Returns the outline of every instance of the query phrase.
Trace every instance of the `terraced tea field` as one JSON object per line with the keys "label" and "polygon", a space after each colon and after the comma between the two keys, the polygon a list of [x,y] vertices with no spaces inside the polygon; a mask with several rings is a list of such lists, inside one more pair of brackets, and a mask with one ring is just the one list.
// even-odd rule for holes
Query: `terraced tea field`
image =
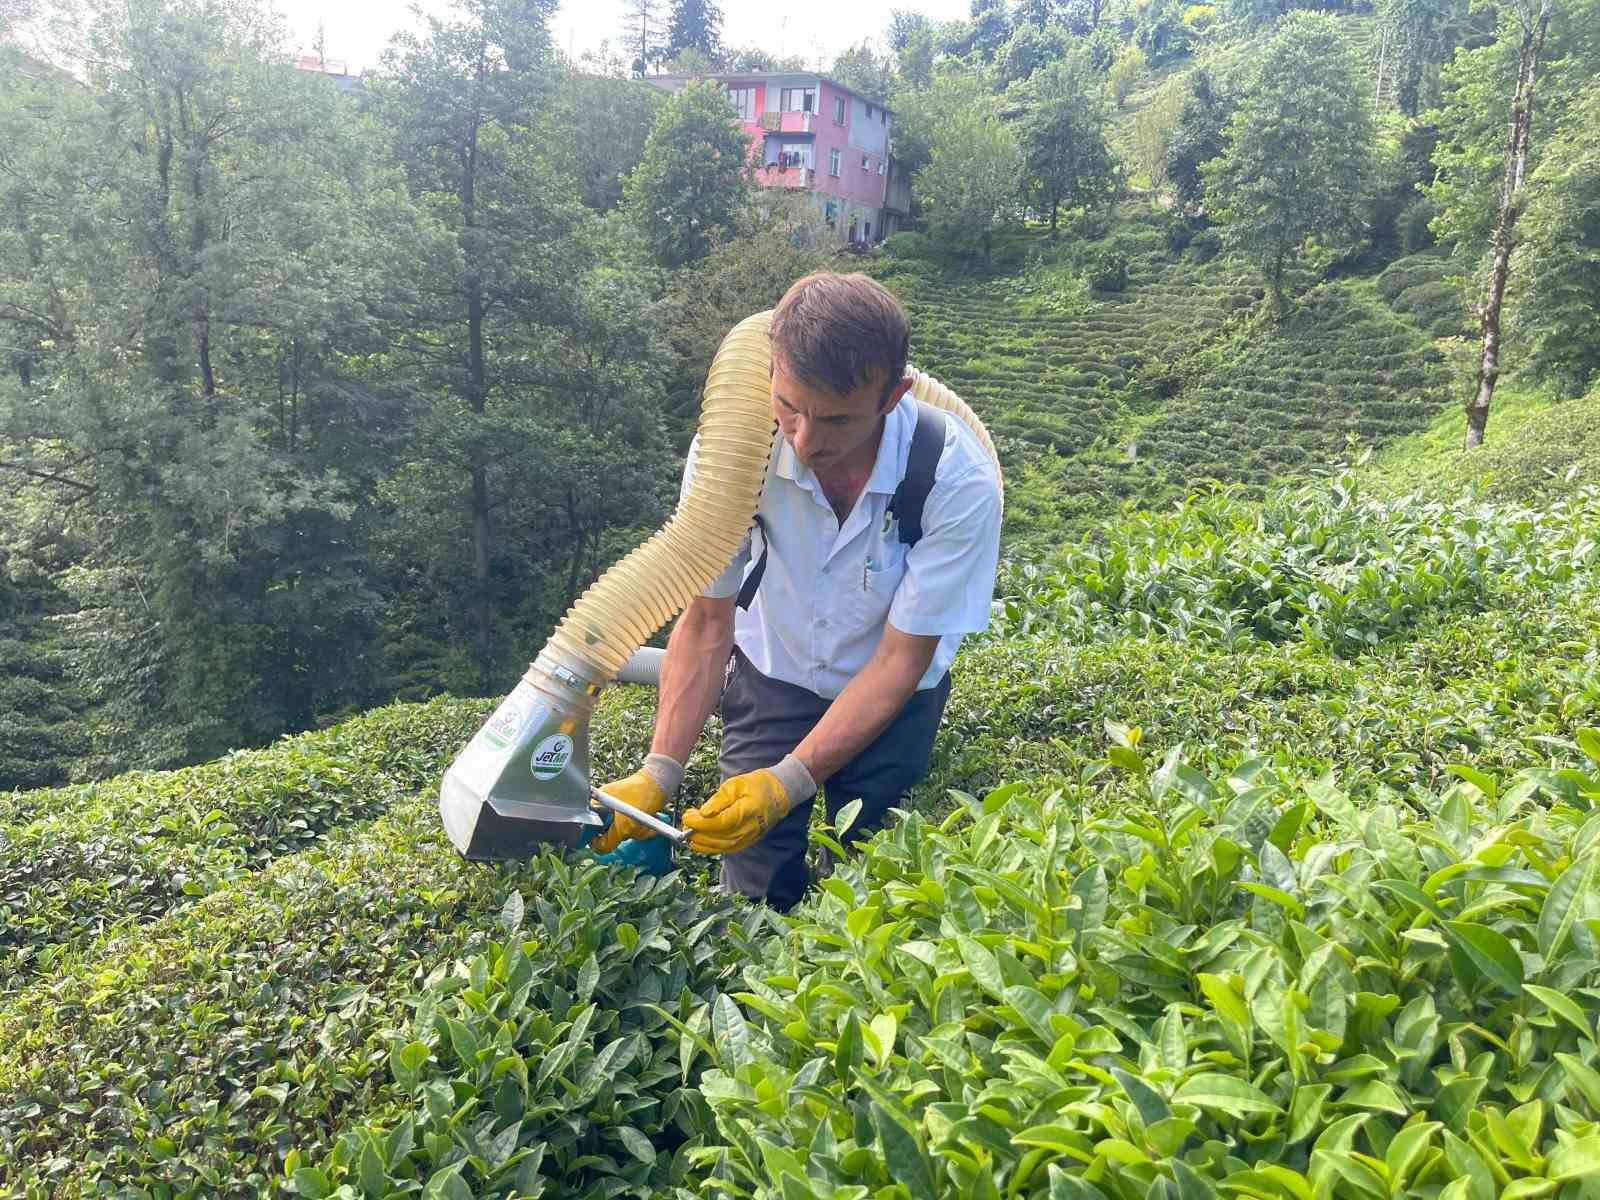
{"label": "terraced tea field", "polygon": [[1239,347],[1229,343],[1224,353],[1204,355],[1205,369],[1139,431],[1135,453],[1167,487],[1186,489],[1205,479],[1259,484],[1290,470],[1330,463],[1349,451],[1350,444],[1379,445],[1427,426],[1444,402],[1442,376],[1430,367],[1428,339],[1354,284],[1321,287],[1303,300],[1297,313],[1278,328]]}
{"label": "terraced tea field", "polygon": [[1130,258],[1128,288],[1117,294],[1092,294],[1075,307],[1018,303],[1016,278],[940,285],[921,276],[884,275],[912,314],[912,361],[946,381],[971,403],[994,434],[1007,470],[1018,480],[1041,480],[1012,520],[1014,535],[1075,532],[1119,506],[1155,507],[1212,480],[1257,486],[1289,472],[1337,460],[1354,440],[1375,445],[1426,426],[1443,402],[1440,379],[1426,367],[1429,339],[1356,281],[1316,288],[1282,324],[1258,321],[1235,338],[1225,326],[1252,318],[1260,291],[1238,267],[1219,260],[1203,264],[1157,249]]}

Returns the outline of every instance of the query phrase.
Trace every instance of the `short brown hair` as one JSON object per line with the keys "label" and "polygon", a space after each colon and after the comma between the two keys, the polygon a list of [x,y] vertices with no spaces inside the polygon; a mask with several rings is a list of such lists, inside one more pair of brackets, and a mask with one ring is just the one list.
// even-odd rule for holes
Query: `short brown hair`
{"label": "short brown hair", "polygon": [[872,381],[883,379],[883,399],[905,374],[910,332],[907,315],[895,296],[875,280],[862,273],[842,274],[816,271],[792,284],[777,306],[771,324],[772,349],[786,369],[802,379],[843,396]]}

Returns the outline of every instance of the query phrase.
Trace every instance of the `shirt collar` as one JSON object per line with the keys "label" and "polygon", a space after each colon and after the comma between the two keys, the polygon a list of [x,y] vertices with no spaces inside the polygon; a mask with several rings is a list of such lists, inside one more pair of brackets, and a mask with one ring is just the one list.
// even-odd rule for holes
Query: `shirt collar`
{"label": "shirt collar", "polygon": [[[916,422],[916,401],[907,394],[886,418],[873,469],[863,490],[889,495],[894,493],[904,476],[909,455],[909,435]],[[779,447],[775,470],[780,477],[793,481],[810,491],[820,494],[820,487],[812,470],[800,463],[792,447],[780,431],[778,435]]]}

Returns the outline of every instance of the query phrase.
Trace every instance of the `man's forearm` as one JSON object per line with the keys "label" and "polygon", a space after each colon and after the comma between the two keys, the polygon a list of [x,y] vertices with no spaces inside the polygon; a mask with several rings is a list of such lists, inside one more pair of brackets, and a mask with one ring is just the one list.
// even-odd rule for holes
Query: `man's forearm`
{"label": "man's forearm", "polygon": [[901,712],[929,665],[938,639],[913,638],[889,627],[875,654],[828,708],[827,712],[794,752],[819,786],[880,735]]}
{"label": "man's forearm", "polygon": [[726,667],[733,645],[732,604],[724,606],[716,602],[695,601],[685,613],[669,637],[661,671],[657,716],[651,752],[665,755],[685,764],[720,696]]}

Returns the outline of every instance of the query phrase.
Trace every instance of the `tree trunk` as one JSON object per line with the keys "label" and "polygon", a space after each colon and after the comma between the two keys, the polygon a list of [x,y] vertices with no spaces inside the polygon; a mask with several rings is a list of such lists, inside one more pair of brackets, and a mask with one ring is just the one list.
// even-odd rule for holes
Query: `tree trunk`
{"label": "tree trunk", "polygon": [[1050,237],[1053,242],[1058,236],[1058,222],[1059,192],[1052,189],[1051,198]]}
{"label": "tree trunk", "polygon": [[[477,270],[478,247],[469,232],[476,227],[475,214],[476,125],[469,130],[464,154],[461,191],[463,230],[468,233],[465,280],[468,327],[468,355],[467,400],[472,413],[482,416],[486,406],[487,386],[483,330],[485,310],[482,282]],[[470,495],[469,506],[473,544],[475,652],[483,682],[487,685],[492,669],[492,608],[489,583],[490,543],[490,507],[486,463],[480,447],[472,449],[469,460]]]}
{"label": "tree trunk", "polygon": [[1466,409],[1467,423],[1463,447],[1469,450],[1482,444],[1491,402],[1500,371],[1501,311],[1508,278],[1514,227],[1520,212],[1520,191],[1526,168],[1537,71],[1552,7],[1552,0],[1543,0],[1536,21],[1531,27],[1524,19],[1516,88],[1513,97],[1502,203],[1494,234],[1490,280],[1481,316],[1482,344],[1475,394]]}

